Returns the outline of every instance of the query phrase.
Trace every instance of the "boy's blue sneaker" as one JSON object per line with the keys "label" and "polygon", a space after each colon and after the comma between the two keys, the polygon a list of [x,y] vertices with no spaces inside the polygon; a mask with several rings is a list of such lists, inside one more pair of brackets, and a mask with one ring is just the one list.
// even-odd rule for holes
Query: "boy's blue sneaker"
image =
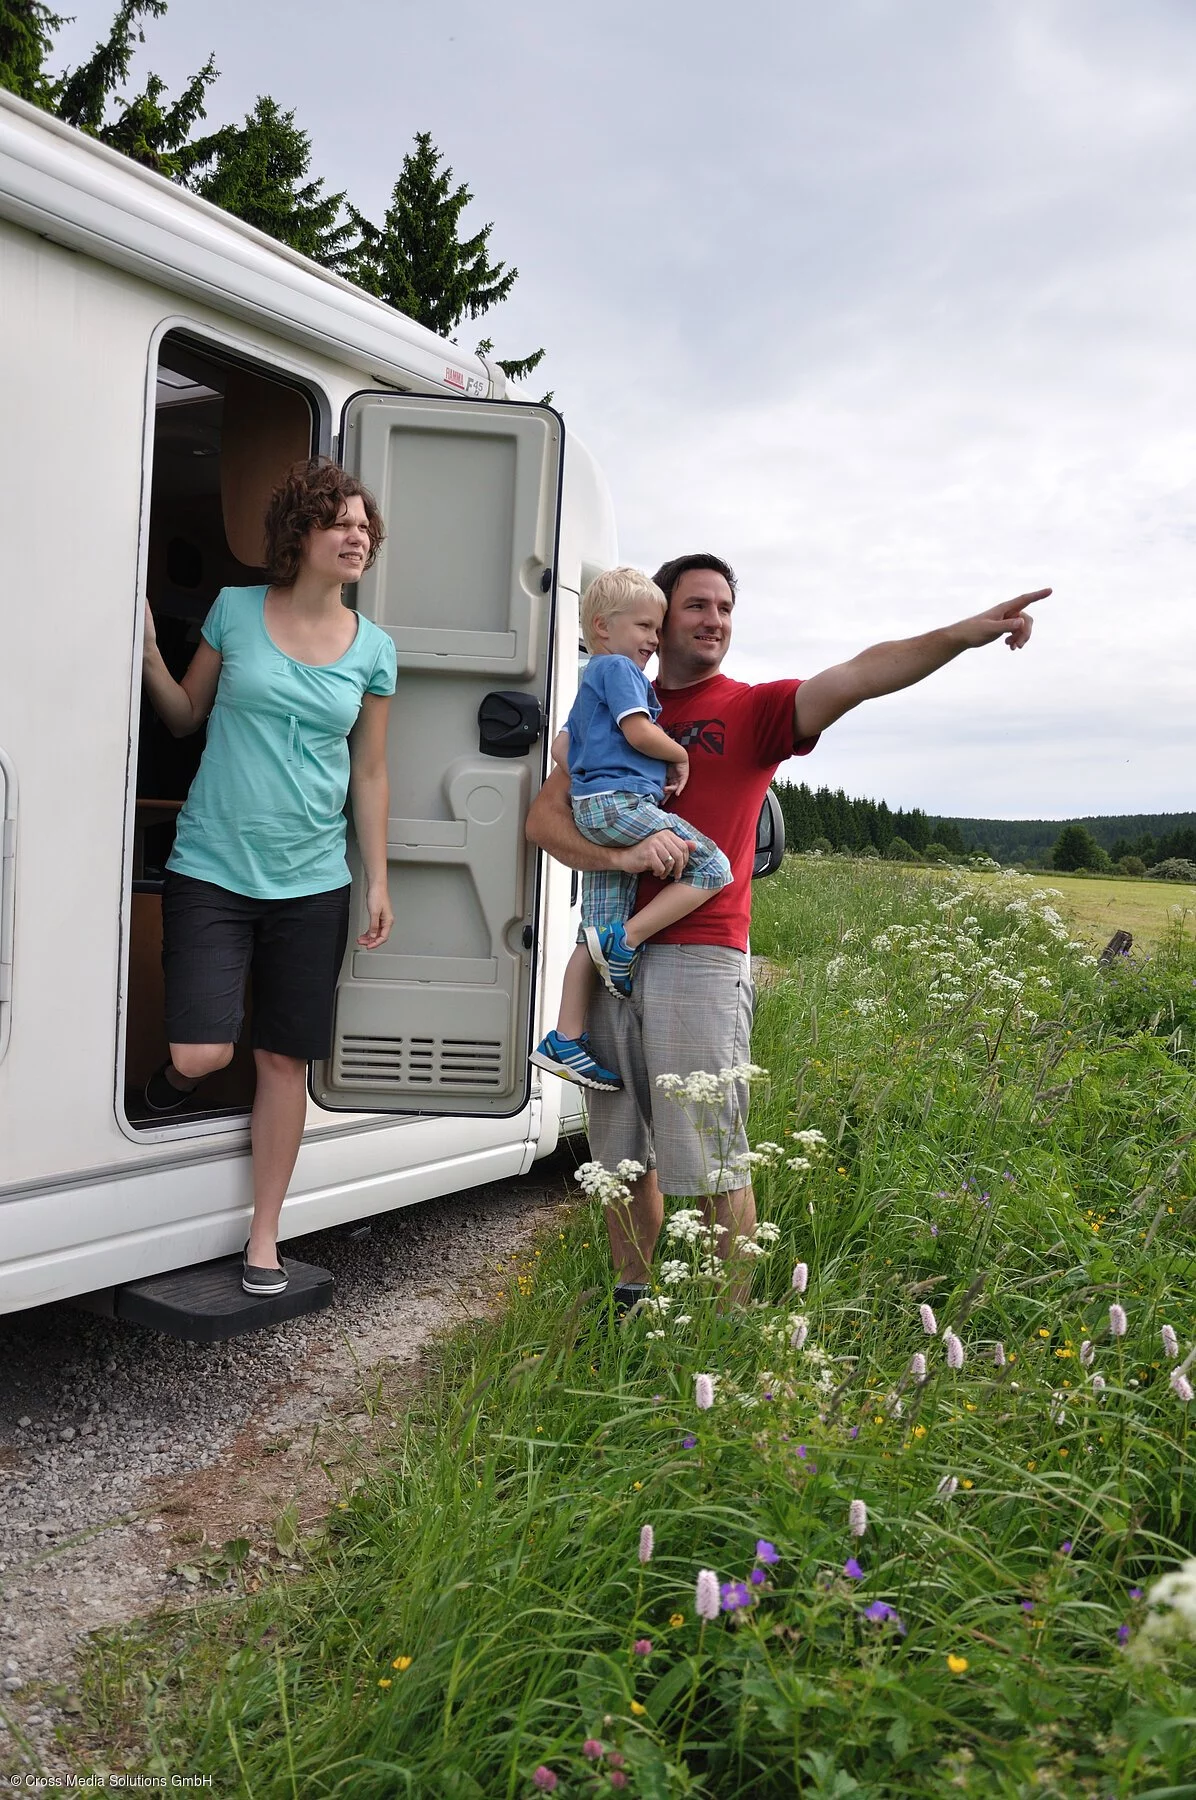
{"label": "boy's blue sneaker", "polygon": [[553,1029],[530,1055],[530,1062],[579,1085],[602,1091],[618,1091],[624,1086],[618,1074],[602,1066],[591,1054],[588,1034],[583,1033],[579,1039],[568,1038]]}
{"label": "boy's blue sneaker", "polygon": [[628,946],[623,921],[615,921],[602,927],[585,926],[585,941],[591,958],[605,986],[613,996],[626,999],[631,996],[633,979],[641,954],[640,949]]}

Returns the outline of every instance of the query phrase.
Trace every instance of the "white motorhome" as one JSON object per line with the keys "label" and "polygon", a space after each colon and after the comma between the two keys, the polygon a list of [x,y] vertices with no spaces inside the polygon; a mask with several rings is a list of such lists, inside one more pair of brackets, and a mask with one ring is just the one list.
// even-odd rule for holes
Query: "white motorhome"
{"label": "white motorhome", "polygon": [[139,1098],[147,1075],[165,1059],[160,961],[160,875],[201,742],[172,740],[140,701],[142,612],[148,598],[166,658],[180,674],[219,587],[259,579],[262,502],[281,469],[312,450],[338,456],[377,493],[390,535],[354,602],[393,636],[401,669],[390,737],[389,863],[396,924],[385,950],[365,955],[350,942],[339,979],[332,1058],[312,1071],[306,1133],[282,1222],[287,1238],[526,1170],[579,1115],[577,1090],[528,1070],[527,1050],[554,1011],[572,935],[570,874],[528,850],[522,825],[576,682],[578,597],[588,573],[617,560],[612,508],[599,469],[552,409],[510,396],[500,370],[446,343],[317,265],[32,108],[0,92],[0,403],[3,415],[0,548],[0,1312],[100,1291],[239,1251],[250,1206],[248,1123],[253,1064],[246,1048],[170,1124],[148,1116]]}

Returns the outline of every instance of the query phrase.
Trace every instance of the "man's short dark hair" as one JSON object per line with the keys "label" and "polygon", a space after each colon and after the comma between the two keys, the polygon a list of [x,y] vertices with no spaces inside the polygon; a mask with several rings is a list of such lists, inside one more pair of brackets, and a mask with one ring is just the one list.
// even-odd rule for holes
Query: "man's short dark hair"
{"label": "man's short dark hair", "polygon": [[676,584],[683,573],[695,570],[708,570],[717,573],[725,579],[734,599],[737,589],[737,583],[734,571],[726,561],[711,553],[692,553],[671,560],[662,565],[653,578],[654,582],[664,593],[667,600],[671,601]]}

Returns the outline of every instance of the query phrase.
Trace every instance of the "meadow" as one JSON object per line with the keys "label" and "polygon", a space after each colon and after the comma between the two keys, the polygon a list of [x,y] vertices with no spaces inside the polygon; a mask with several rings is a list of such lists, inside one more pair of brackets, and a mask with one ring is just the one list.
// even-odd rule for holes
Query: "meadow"
{"label": "meadow", "polygon": [[1059,895],[1059,903],[1078,935],[1089,938],[1102,948],[1117,929],[1131,931],[1137,951],[1150,952],[1176,931],[1196,942],[1196,885],[1155,880],[1051,873],[1035,878],[1039,885],[1052,887]]}
{"label": "meadow", "polygon": [[[143,1738],[131,1767],[203,1771],[223,1794],[487,1800],[531,1794],[750,1797],[1196,1796],[1196,1564],[1196,1488],[1188,1446],[1196,1322],[1196,952],[1175,933],[1146,960],[1106,972],[1033,879],[937,879],[885,865],[794,858],[757,892],[754,946],[782,971],[759,997],[752,1130],[761,1227],[737,1255],[754,1280],[751,1304],[735,1305],[698,1215],[674,1208],[653,1301],[619,1325],[609,1311],[600,1174],[569,1224],[517,1264],[496,1269],[494,1316],[446,1338],[382,1471],[345,1495],[321,1536],[301,1546],[305,1571],[245,1592],[236,1576],[196,1610],[99,1643],[88,1675],[87,1710],[114,1743]],[[693,1081],[671,1101],[703,1114],[710,1085]]]}

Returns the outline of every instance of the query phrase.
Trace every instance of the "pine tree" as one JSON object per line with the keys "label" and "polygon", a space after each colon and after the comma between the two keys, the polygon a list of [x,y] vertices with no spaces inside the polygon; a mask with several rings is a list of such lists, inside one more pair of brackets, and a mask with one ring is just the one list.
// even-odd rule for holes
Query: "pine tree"
{"label": "pine tree", "polygon": [[346,268],[352,225],[341,217],[345,193],[325,194],[323,179],[308,179],[311,156],[311,137],[296,125],[294,111],[284,111],[271,97],[261,95],[241,126],[227,126],[189,145],[179,158],[183,180],[198,194],[296,250],[334,269]]}
{"label": "pine tree", "polygon": [[42,0],[0,0],[0,86],[22,99],[47,108],[53,105],[58,85],[45,74],[44,65],[51,48],[53,35],[65,22],[64,18],[51,12]]}
{"label": "pine tree", "polygon": [[[444,165],[429,133],[419,133],[396,181],[383,226],[378,228],[353,207],[349,210],[359,235],[349,271],[358,284],[441,336],[449,337],[463,318],[478,318],[507,297],[519,272],[490,259],[491,222],[465,241],[458,236],[462,212],[474,196],[464,183],[453,188],[453,169]],[[542,348],[524,358],[499,360],[504,372],[516,380],[532,371],[546,354]],[[494,346],[485,339],[478,352],[485,354]]]}
{"label": "pine tree", "polygon": [[161,18],[167,10],[167,0],[121,0],[106,40],[98,44],[88,60],[64,76],[53,101],[59,118],[162,174],[174,178],[181,170],[180,152],[197,120],[205,116],[204,98],[217,73],[213,56],[191,79],[178,101],[164,106],[165,84],[157,75],[149,74],[143,91],[130,100],[118,99],[116,117],[106,118],[110,101],[129,74],[135,44],[144,42],[143,17]]}

